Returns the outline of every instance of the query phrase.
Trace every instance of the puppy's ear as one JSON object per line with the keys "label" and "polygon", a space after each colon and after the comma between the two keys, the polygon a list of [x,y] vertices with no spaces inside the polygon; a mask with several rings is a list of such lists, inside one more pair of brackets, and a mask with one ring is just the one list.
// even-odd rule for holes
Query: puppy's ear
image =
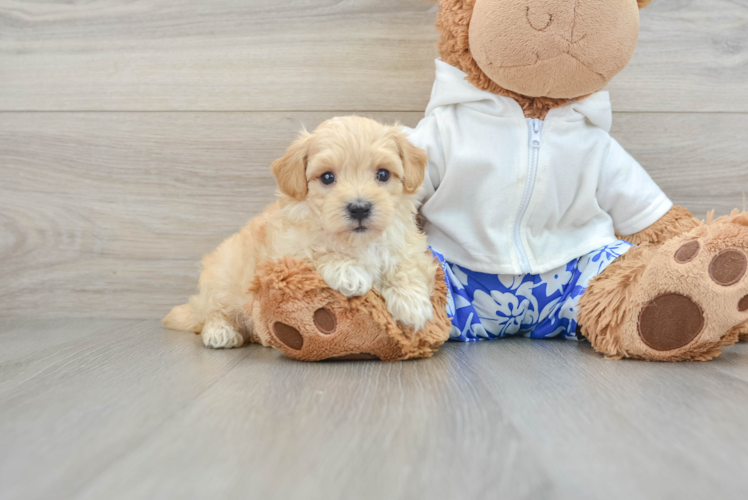
{"label": "puppy's ear", "polygon": [[392,129],[393,138],[398,148],[404,171],[404,176],[403,180],[404,190],[407,194],[413,194],[419,189],[424,180],[428,158],[425,151],[413,145],[406,137],[403,133],[400,127],[396,125]]}
{"label": "puppy's ear", "polygon": [[290,145],[283,156],[279,159],[271,163],[272,172],[276,178],[279,189],[284,194],[300,201],[305,199],[308,189],[306,177],[306,166],[309,147],[312,135],[304,130],[301,133],[299,138]]}
{"label": "puppy's ear", "polygon": [[639,8],[644,8],[648,6],[652,1],[653,0],[637,0]]}

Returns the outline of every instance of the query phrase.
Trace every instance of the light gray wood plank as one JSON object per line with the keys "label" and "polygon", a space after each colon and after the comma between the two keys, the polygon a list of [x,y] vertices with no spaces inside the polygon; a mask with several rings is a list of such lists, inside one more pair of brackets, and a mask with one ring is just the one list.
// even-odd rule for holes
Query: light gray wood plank
{"label": "light gray wood plank", "polygon": [[748,210],[748,115],[737,114],[621,113],[615,114],[611,133],[647,170],[673,201],[688,208],[699,218],[704,219],[708,211],[715,210],[717,215],[725,215],[735,208]]}
{"label": "light gray wood plank", "polygon": [[227,0],[204,2],[196,0],[55,4],[0,2],[0,94],[0,110],[397,110],[424,109],[433,77],[433,60],[435,55],[434,5],[416,0],[357,0],[342,2],[335,0]]}
{"label": "light gray wood plank", "polygon": [[[57,323],[57,319],[41,321],[38,319],[22,318],[12,321],[0,319],[0,363],[12,361],[17,369],[29,370],[33,371],[34,367],[26,363],[26,360],[32,360],[40,358],[40,353],[56,353],[68,349],[80,339],[93,336],[106,329],[118,329],[124,326],[132,325],[134,321],[125,319],[119,320],[105,319],[89,320],[77,323],[75,329],[71,328],[64,336],[49,335],[48,327],[54,327]],[[9,383],[11,379],[0,379],[0,388]]]}
{"label": "light gray wood plank", "polygon": [[165,331],[154,321],[61,321],[57,320],[12,322],[0,320],[0,341],[4,346],[10,337],[20,343],[25,336],[39,347],[31,352],[25,351],[0,362],[0,441],[7,452],[0,459],[0,498],[73,498],[76,491],[124,454],[158,431],[165,421],[189,407],[193,399],[219,381],[232,366],[251,355],[252,350],[208,351],[192,334]]}
{"label": "light gray wood plank", "polygon": [[748,110],[748,87],[744,83],[748,77],[748,3],[741,0],[654,0],[650,6],[640,12],[641,25],[639,43],[633,59],[627,68],[612,81],[609,88],[614,94],[614,110],[650,112],[660,111],[681,112],[701,111],[744,112]]}
{"label": "light gray wood plank", "polygon": [[48,346],[63,340],[64,349],[20,353],[0,363],[0,437],[0,495],[4,498],[363,498],[497,498],[746,498],[748,481],[742,472],[748,464],[748,449],[744,437],[744,416],[748,408],[748,344],[734,346],[712,363],[674,364],[605,361],[585,343],[516,339],[445,346],[433,359],[403,363],[349,362],[308,364],[290,361],[274,350],[256,346],[230,351],[207,351],[194,335],[163,330],[155,321],[106,322],[91,320],[0,320],[0,340],[30,334]]}
{"label": "light gray wood plank", "polygon": [[[303,123],[312,128],[332,113],[0,113],[0,282],[0,316],[159,318],[195,291],[201,255],[212,250],[274,198],[275,184],[267,165],[280,156]],[[748,127],[748,115],[696,114],[616,114],[614,134],[629,151],[642,162],[670,196],[702,217],[714,207],[719,215],[743,206],[748,184],[748,144],[744,132]],[[399,120],[408,125],[416,125],[421,113],[379,113],[370,115],[387,123]]]}
{"label": "light gray wood plank", "polygon": [[[214,249],[223,239],[234,233],[275,198],[276,185],[268,166],[279,157],[304,124],[313,128],[332,113],[285,114],[263,113],[31,113],[0,113],[0,282],[0,315],[16,314],[21,307],[32,316],[136,317],[159,318],[195,290],[200,256]],[[414,125],[418,114],[378,114],[374,116],[388,123],[402,118]]]}
{"label": "light gray wood plank", "polygon": [[[270,0],[172,1],[44,3],[0,0],[0,110],[308,110],[382,110],[423,111],[430,93],[437,35],[433,25],[436,7],[420,0]],[[657,0],[641,14],[641,41],[631,65],[610,85],[616,93],[617,111],[748,111],[748,3],[731,0]]]}
{"label": "light gray wood plank", "polygon": [[[561,342],[537,342],[529,345],[513,344],[502,349],[500,359],[495,355],[500,349],[475,349],[468,361],[475,371],[485,377],[485,383],[492,387],[517,427],[534,438],[534,443],[553,456],[560,474],[574,479],[575,484],[586,490],[585,498],[743,498],[748,492],[748,484],[742,471],[748,463],[748,446],[738,437],[744,434],[741,402],[746,396],[745,374],[746,344],[730,347],[716,363],[663,364],[631,361],[614,362],[601,359],[587,343],[572,345]],[[525,391],[506,387],[518,380]]]}

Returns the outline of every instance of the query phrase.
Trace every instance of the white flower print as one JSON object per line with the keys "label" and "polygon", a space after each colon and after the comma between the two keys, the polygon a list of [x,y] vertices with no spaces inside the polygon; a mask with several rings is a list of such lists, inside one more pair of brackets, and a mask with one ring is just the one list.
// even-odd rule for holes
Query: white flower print
{"label": "white flower print", "polygon": [[552,338],[557,336],[558,335],[567,333],[567,329],[566,326],[559,326],[557,329],[547,335],[546,334],[546,338]]}
{"label": "white flower print", "polygon": [[503,293],[496,291],[492,291],[490,296],[482,290],[477,290],[474,295],[473,300],[473,305],[481,320],[482,324],[487,331],[496,336],[516,334],[519,331],[530,302],[525,298],[521,298],[512,293]]}
{"label": "white flower print", "polygon": [[455,310],[470,306],[471,305],[469,301],[465,298],[459,295],[457,295],[456,297],[455,295],[454,306]]}
{"label": "white flower print", "polygon": [[460,289],[464,289],[464,287],[468,285],[468,278],[467,274],[463,271],[456,265],[446,266],[447,272],[449,276],[450,280],[455,288]]}
{"label": "white flower print", "polygon": [[566,319],[576,321],[578,306],[579,299],[581,298],[581,294],[573,298],[568,299],[562,304],[558,313],[558,319]]}
{"label": "white flower print", "polygon": [[557,307],[559,302],[561,298],[557,298],[546,304],[540,314],[539,318],[540,322],[550,318],[551,323],[555,323],[556,319],[553,313],[554,309]]}
{"label": "white flower print", "polygon": [[537,298],[533,293],[534,285],[532,281],[527,281],[520,286],[516,291],[516,295],[523,297],[529,301],[529,306],[524,315],[524,319],[523,323],[526,327],[538,321],[538,312],[539,307]]}
{"label": "white flower print", "polygon": [[487,339],[490,338],[488,334],[482,324],[478,323],[476,324],[471,325],[473,336],[477,338],[483,338]]}
{"label": "white flower print", "polygon": [[591,254],[587,254],[587,255],[580,257],[577,262],[576,267],[580,272],[584,272],[584,270],[588,269],[589,264],[592,256]]}
{"label": "white flower print", "polygon": [[573,273],[566,269],[566,265],[561,267],[539,275],[541,282],[536,285],[536,288],[546,283],[546,296],[550,297],[554,294],[563,290],[563,288],[572,280]]}
{"label": "white flower print", "polygon": [[452,325],[450,331],[450,338],[454,339],[458,339],[461,337],[461,333],[460,329],[456,326]]}
{"label": "white flower print", "polygon": [[503,287],[509,290],[514,290],[520,287],[525,276],[523,275],[503,275],[501,274],[496,276]]}
{"label": "white flower print", "polygon": [[626,241],[621,240],[615,244],[596,250],[580,258],[577,265],[577,269],[593,277],[598,275],[614,260],[624,254],[633,247]]}

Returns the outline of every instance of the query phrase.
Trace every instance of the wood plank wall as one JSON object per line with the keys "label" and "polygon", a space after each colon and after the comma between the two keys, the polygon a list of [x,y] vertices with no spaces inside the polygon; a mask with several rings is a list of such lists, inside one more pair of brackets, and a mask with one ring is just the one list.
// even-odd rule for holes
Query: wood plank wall
{"label": "wood plank wall", "polygon": [[[194,291],[200,258],[273,199],[274,183],[267,164],[279,156],[303,124],[310,128],[332,115],[355,113],[414,126],[423,114],[433,79],[435,5],[417,0],[165,0],[69,2],[0,1],[0,316],[158,318]],[[748,2],[729,0],[657,0],[643,12],[640,43],[631,65],[610,85],[615,115],[613,135],[639,160],[674,200],[702,216],[713,207],[719,215],[746,204],[748,173]]]}

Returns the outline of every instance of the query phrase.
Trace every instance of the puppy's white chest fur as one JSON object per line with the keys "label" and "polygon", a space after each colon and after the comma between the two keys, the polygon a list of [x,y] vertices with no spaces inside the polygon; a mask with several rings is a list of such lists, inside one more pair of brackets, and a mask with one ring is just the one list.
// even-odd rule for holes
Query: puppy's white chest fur
{"label": "puppy's white chest fur", "polygon": [[310,238],[307,247],[299,247],[299,234],[292,236],[287,244],[282,244],[277,251],[279,255],[290,255],[308,260],[329,286],[349,297],[364,295],[373,288],[381,291],[386,284],[386,271],[396,268],[401,259],[399,255],[402,251],[403,241],[393,242],[392,229],[388,229],[377,240],[361,246],[353,247],[335,242],[316,234]]}

